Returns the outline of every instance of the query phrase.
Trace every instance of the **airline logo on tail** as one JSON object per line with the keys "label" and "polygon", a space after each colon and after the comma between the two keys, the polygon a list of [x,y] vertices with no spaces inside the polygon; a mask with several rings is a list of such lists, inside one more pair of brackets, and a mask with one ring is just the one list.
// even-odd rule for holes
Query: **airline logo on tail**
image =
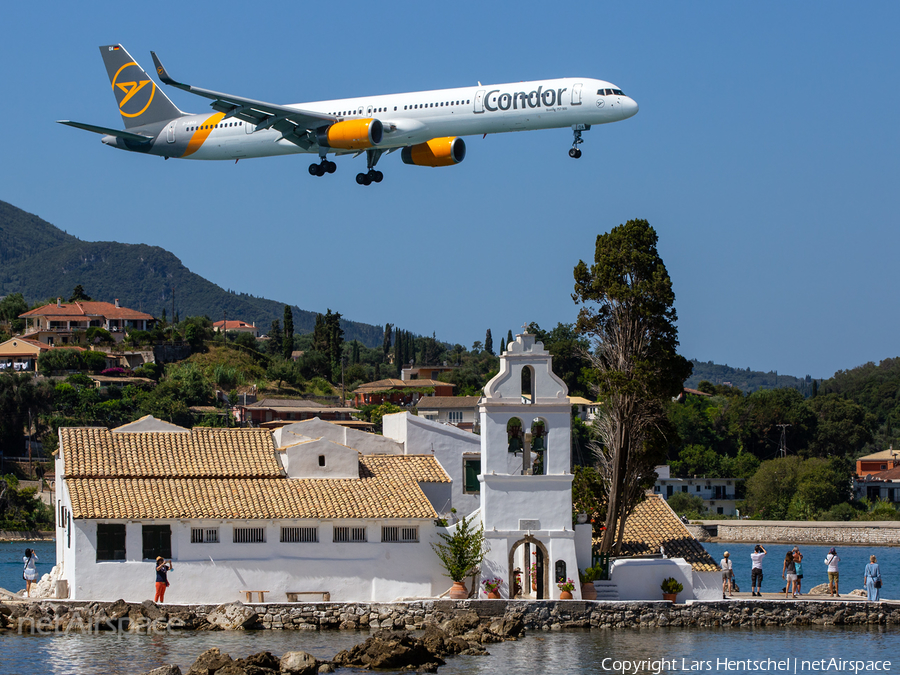
{"label": "airline logo on tail", "polygon": [[138,117],[144,113],[152,103],[156,89],[155,83],[146,77],[145,73],[136,62],[132,61],[125,64],[119,68],[112,80],[112,87],[117,100],[120,112],[125,117],[133,118]]}

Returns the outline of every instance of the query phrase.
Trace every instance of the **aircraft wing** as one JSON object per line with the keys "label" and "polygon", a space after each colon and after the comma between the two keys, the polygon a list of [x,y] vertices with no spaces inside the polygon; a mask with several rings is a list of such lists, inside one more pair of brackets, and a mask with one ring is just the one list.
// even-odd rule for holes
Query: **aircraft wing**
{"label": "aircraft wing", "polygon": [[281,132],[285,139],[307,149],[313,144],[313,137],[309,132],[337,121],[336,117],[290,107],[255,100],[200,88],[178,82],[171,78],[155,53],[150,51],[160,80],[164,83],[212,100],[211,108],[225,114],[225,119],[233,117],[256,125],[256,130],[273,128]]}

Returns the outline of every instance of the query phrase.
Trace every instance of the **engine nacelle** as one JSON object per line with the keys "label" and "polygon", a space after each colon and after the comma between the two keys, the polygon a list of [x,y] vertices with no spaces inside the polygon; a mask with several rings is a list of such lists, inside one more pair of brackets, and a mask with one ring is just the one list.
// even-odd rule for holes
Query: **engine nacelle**
{"label": "engine nacelle", "polygon": [[451,166],[463,161],[466,154],[466,147],[462,138],[456,137],[444,137],[433,139],[421,144],[405,147],[401,150],[401,158],[404,163],[413,165],[434,167]]}
{"label": "engine nacelle", "polygon": [[327,127],[316,130],[317,141],[320,146],[339,149],[355,150],[371,148],[378,145],[383,140],[383,125],[378,119],[353,119],[337,122]]}

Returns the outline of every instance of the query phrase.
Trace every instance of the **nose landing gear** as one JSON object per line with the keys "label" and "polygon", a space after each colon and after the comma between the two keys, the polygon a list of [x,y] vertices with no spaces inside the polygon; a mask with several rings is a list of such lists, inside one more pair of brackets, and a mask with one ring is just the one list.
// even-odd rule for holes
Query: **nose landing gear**
{"label": "nose landing gear", "polygon": [[367,163],[368,173],[358,173],[356,177],[356,182],[361,185],[369,185],[372,183],[380,183],[384,177],[383,173],[374,168],[384,151],[380,149],[366,149],[367,157]]}
{"label": "nose landing gear", "polygon": [[336,169],[336,163],[333,162],[323,157],[320,163],[314,163],[309,165],[309,174],[315,176],[322,176],[326,173],[334,173]]}
{"label": "nose landing gear", "polygon": [[582,152],[578,146],[583,143],[582,134],[582,130],[577,128],[573,129],[573,136],[574,136],[572,148],[567,152],[571,158],[577,159],[582,156]]}

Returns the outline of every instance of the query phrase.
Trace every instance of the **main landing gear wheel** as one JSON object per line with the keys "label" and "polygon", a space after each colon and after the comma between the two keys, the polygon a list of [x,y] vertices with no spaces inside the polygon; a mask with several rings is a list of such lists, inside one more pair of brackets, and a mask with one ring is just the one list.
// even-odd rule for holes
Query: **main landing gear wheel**
{"label": "main landing gear wheel", "polygon": [[372,169],[371,169],[366,173],[359,173],[356,177],[356,182],[361,185],[369,185],[372,183],[379,183],[382,181],[384,176],[382,172]]}
{"label": "main landing gear wheel", "polygon": [[577,129],[573,129],[573,144],[572,148],[568,152],[569,156],[574,159],[578,159],[582,156],[582,152],[578,146],[583,143],[582,134],[582,130],[575,128]]}
{"label": "main landing gear wheel", "polygon": [[309,174],[315,176],[322,176],[326,173],[334,173],[336,169],[336,163],[335,163],[324,158],[320,163],[316,164],[314,163],[309,165]]}

